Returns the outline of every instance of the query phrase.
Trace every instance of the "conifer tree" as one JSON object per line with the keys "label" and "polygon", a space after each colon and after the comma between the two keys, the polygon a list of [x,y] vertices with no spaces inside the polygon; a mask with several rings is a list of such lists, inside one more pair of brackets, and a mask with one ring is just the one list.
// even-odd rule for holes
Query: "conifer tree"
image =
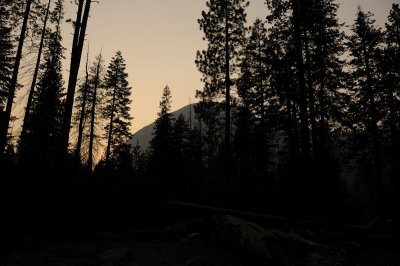
{"label": "conifer tree", "polygon": [[239,103],[236,122],[235,146],[239,162],[238,165],[238,173],[241,178],[240,184],[242,192],[242,204],[245,204],[246,192],[249,183],[253,181],[252,176],[254,172],[262,177],[264,183],[268,167],[267,156],[267,116],[267,108],[274,106],[272,102],[268,103],[269,99],[273,99],[270,88],[270,66],[268,50],[269,48],[267,30],[264,24],[260,19],[256,19],[253,25],[249,30],[249,34],[243,48],[242,55],[241,70],[237,84]]}
{"label": "conifer tree", "polygon": [[[49,0],[47,6],[45,13],[45,16],[42,29],[41,34],[38,53],[37,56],[36,64],[30,88],[28,95],[28,98],[27,103],[25,109],[25,113],[23,122],[22,127],[20,140],[26,133],[26,132],[28,125],[29,118],[31,111],[33,97],[39,71],[44,43],[46,35],[47,29],[47,24],[49,16],[51,0]],[[55,10],[55,13],[57,13],[57,10]]]}
{"label": "conifer tree", "polygon": [[23,21],[21,29],[13,68],[12,75],[7,91],[7,101],[5,111],[1,118],[0,127],[0,158],[3,156],[7,142],[8,133],[11,117],[11,113],[18,81],[18,77],[23,48],[26,35],[27,31],[28,22],[31,10],[31,6],[34,0],[27,0],[26,2],[25,9],[23,17]]}
{"label": "conifer tree", "polygon": [[[278,92],[286,102],[289,142],[292,155],[297,154],[295,142],[299,142],[300,151],[303,159],[307,161],[310,155],[310,138],[308,112],[308,105],[306,79],[306,73],[304,53],[304,32],[305,28],[303,11],[308,9],[309,1],[289,0],[267,0],[267,4],[271,11],[271,15],[267,17],[268,21],[273,24],[270,30],[271,39],[273,43],[271,48],[276,52],[272,57],[275,62],[272,64],[275,77],[273,82],[278,89],[279,86]],[[297,137],[297,127],[297,119],[299,122],[299,134],[300,138]]]}
{"label": "conifer tree", "polygon": [[159,106],[160,110],[157,115],[158,116],[154,126],[153,137],[150,143],[151,156],[149,164],[149,173],[153,180],[158,200],[163,201],[170,190],[171,192],[171,186],[173,175],[172,171],[165,171],[165,169],[171,169],[173,166],[173,140],[172,136],[173,130],[173,122],[174,120],[171,113],[171,91],[168,85],[166,85],[163,90],[162,97]]}
{"label": "conifer tree", "polygon": [[282,111],[283,123],[278,126],[286,131],[287,148],[289,162],[293,162],[298,159],[300,152],[299,128],[298,99],[298,84],[296,78],[295,52],[293,32],[292,13],[290,7],[290,1],[274,0],[268,0],[267,5],[271,12],[267,19],[271,26],[269,30],[269,49],[271,52],[269,58],[271,69],[271,89],[276,92],[279,100],[278,104],[282,106]]}
{"label": "conifer tree", "polygon": [[179,197],[188,196],[187,190],[190,176],[189,178],[190,157],[193,156],[189,152],[189,126],[187,121],[181,113],[173,122],[172,129],[172,157],[173,159],[171,167],[171,171],[174,173],[173,180],[171,180],[174,191],[175,197]]}
{"label": "conifer tree", "polygon": [[[337,171],[326,166],[336,167],[334,163],[333,144],[334,130],[337,132],[343,120],[344,101],[346,96],[341,89],[345,87],[343,70],[344,36],[337,18],[337,12],[338,6],[334,0],[268,0],[267,4],[270,9],[271,13],[267,18],[272,25],[269,29],[267,48],[270,74],[269,81],[271,89],[271,93],[268,98],[275,103],[276,108],[269,112],[272,121],[286,121],[282,123],[274,123],[273,126],[278,132],[284,128],[287,139],[287,146],[284,151],[289,165],[288,169],[296,170],[296,175],[302,176],[297,180],[289,181],[298,183],[302,188],[293,193],[302,193],[302,199],[306,199],[303,206],[311,207],[316,197],[327,198],[327,194],[319,191],[335,191],[339,189]],[[315,211],[310,209],[310,216]],[[331,183],[335,182],[335,190]],[[293,173],[287,175],[293,177]]]}
{"label": "conifer tree", "polygon": [[399,163],[400,153],[399,149],[400,145],[400,134],[399,130],[400,126],[400,99],[395,95],[399,95],[400,91],[400,9],[399,4],[393,4],[386,25],[385,44],[386,44],[384,57],[382,61],[382,75],[385,94],[387,115],[385,124],[389,128],[390,136],[388,143],[389,143],[390,161],[390,175],[392,182],[396,185],[395,208],[395,222],[400,226],[400,214],[399,210],[400,202],[400,180],[398,176],[400,169]]}
{"label": "conifer tree", "polygon": [[301,152],[306,160],[310,155],[309,128],[307,108],[307,95],[306,88],[304,60],[303,53],[303,44],[302,31],[303,27],[302,22],[303,15],[301,12],[306,4],[302,1],[298,0],[292,0],[290,4],[291,4],[292,16],[293,34],[294,48],[294,53],[296,69],[296,73],[298,89],[298,100],[300,123],[300,128]]}
{"label": "conifer tree", "polygon": [[163,90],[162,98],[159,105],[160,110],[158,113],[158,117],[155,124],[154,132],[154,136],[151,142],[151,147],[153,156],[157,157],[159,156],[163,158],[168,158],[168,156],[172,142],[170,138],[171,138],[172,134],[172,126],[173,120],[172,116],[170,112],[171,106],[171,90],[167,84]]}
{"label": "conifer tree", "polygon": [[355,114],[354,126],[363,132],[365,131],[371,139],[372,145],[372,154],[374,166],[376,186],[375,187],[378,213],[383,220],[385,214],[385,209],[383,185],[383,170],[381,154],[380,132],[379,125],[382,120],[381,106],[382,102],[382,90],[379,84],[379,72],[377,55],[379,54],[383,39],[381,30],[377,27],[371,13],[365,13],[359,8],[357,13],[357,17],[352,28],[353,33],[349,38],[348,45],[351,57],[352,75],[355,84],[354,88]]}
{"label": "conifer tree", "polygon": [[250,4],[245,0],[211,0],[207,2],[208,11],[202,11],[202,18],[198,20],[201,29],[206,37],[202,38],[208,42],[208,46],[207,50],[197,52],[196,64],[199,70],[203,74],[204,90],[197,93],[201,101],[210,102],[217,101],[223,98],[225,108],[225,171],[229,169],[231,134],[231,88],[234,83],[234,78],[232,75],[237,68],[239,52],[242,43],[244,39],[246,18],[245,8]]}
{"label": "conifer tree", "polygon": [[400,110],[399,108],[400,102],[397,96],[400,91],[400,84],[399,86],[400,78],[400,9],[399,4],[393,4],[386,24],[385,41],[385,55],[382,62],[383,80],[387,102],[388,118],[387,118],[392,140],[393,147],[397,147],[400,141],[399,140]]}
{"label": "conifer tree", "polygon": [[104,85],[106,90],[105,95],[107,101],[103,110],[103,118],[109,120],[108,124],[105,128],[107,140],[106,157],[107,163],[110,159],[111,154],[114,149],[125,142],[131,135],[130,131],[129,133],[132,117],[130,114],[131,94],[131,89],[127,80],[128,75],[126,72],[126,68],[125,61],[120,51],[118,51],[112,60],[108,67]]}
{"label": "conifer tree", "polygon": [[60,24],[63,18],[63,2],[60,0],[56,3],[55,30],[51,32],[49,38],[46,42],[46,50],[44,56],[44,61],[41,66],[41,73],[37,86],[37,90],[34,95],[33,102],[33,108],[30,120],[26,132],[25,140],[21,141],[20,152],[23,159],[28,159],[33,155],[43,163],[46,161],[55,163],[57,159],[60,159],[61,144],[60,140],[63,110],[62,106],[63,102],[63,88],[64,82],[62,76],[62,64],[64,49],[61,43],[62,41]]}
{"label": "conifer tree", "polygon": [[103,108],[102,102],[103,94],[98,91],[104,86],[104,76],[103,72],[104,70],[102,54],[100,53],[96,58],[96,60],[93,65],[90,69],[88,84],[88,88],[87,96],[89,104],[88,105],[88,113],[90,121],[89,141],[88,148],[88,156],[87,167],[88,171],[92,170],[93,166],[95,139],[99,135],[95,133],[96,129],[97,122],[102,116],[98,115],[97,111]]}
{"label": "conifer tree", "polygon": [[269,65],[267,63],[268,58],[267,49],[267,31],[263,22],[257,18],[250,30],[250,34],[243,49],[243,60],[241,63],[241,76],[238,88],[238,93],[243,105],[251,107],[252,113],[260,120],[260,127],[265,128],[265,108],[267,96],[266,94],[268,83],[268,69]]}
{"label": "conifer tree", "polygon": [[84,129],[87,124],[89,111],[87,107],[88,105],[89,78],[89,71],[88,67],[89,61],[89,50],[88,50],[85,70],[85,74],[84,81],[79,85],[75,102],[76,107],[77,111],[74,118],[74,122],[78,125],[78,131],[77,142],[75,150],[75,157],[77,161],[81,161],[81,153],[82,145],[84,134]]}
{"label": "conifer tree", "polygon": [[337,15],[338,5],[332,0],[314,0],[309,3],[310,6],[306,9],[305,22],[305,50],[308,92],[310,109],[310,117],[312,129],[312,140],[313,154],[321,157],[327,157],[329,154],[330,133],[334,126],[342,123],[343,119],[341,114],[343,109],[347,107],[342,104],[346,96],[338,90],[344,87],[345,75],[343,69],[344,63],[342,58],[345,50],[344,39],[344,34],[338,21]]}
{"label": "conifer tree", "polygon": [[0,6],[0,124],[4,121],[3,117],[7,101],[9,82],[10,84],[12,71],[14,60],[13,55],[14,55],[12,38],[11,37],[11,33],[12,29],[10,23],[10,10],[8,6],[2,3]]}

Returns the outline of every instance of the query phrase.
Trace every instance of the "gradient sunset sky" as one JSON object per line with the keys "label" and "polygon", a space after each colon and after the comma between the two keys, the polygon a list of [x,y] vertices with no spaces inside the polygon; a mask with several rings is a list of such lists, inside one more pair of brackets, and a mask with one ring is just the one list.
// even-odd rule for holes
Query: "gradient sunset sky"
{"label": "gradient sunset sky", "polygon": [[[195,91],[202,88],[201,75],[197,69],[194,62],[197,50],[205,49],[206,44],[202,39],[202,35],[197,21],[201,14],[202,10],[206,10],[206,0],[99,0],[98,3],[93,3],[86,39],[90,44],[91,60],[102,49],[105,60],[106,66],[117,50],[121,50],[126,61],[130,84],[133,88],[132,101],[132,115],[134,116],[132,133],[153,122],[157,115],[162,90],[167,83],[172,91],[172,110],[176,110],[188,104],[190,97],[192,102],[196,102]],[[378,24],[383,27],[392,4],[400,2],[400,0],[339,0],[340,7],[339,12],[340,21],[349,24],[353,24],[358,4],[364,10],[373,12]],[[252,23],[256,17],[265,18],[268,12],[263,0],[250,0],[250,6],[248,10],[248,24]],[[63,67],[65,71],[64,78],[67,82],[72,36],[72,24],[63,25],[64,45],[67,49],[65,54],[66,58]],[[76,6],[67,1],[65,19],[75,19]],[[82,66],[85,61],[83,55]],[[16,99],[21,103],[25,101]]]}

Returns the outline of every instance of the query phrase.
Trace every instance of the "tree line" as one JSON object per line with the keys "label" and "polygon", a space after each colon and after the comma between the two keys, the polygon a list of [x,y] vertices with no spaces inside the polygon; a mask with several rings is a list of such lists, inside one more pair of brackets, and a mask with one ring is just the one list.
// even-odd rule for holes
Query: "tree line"
{"label": "tree line", "polygon": [[[399,46],[400,10],[398,4],[393,3],[384,30],[377,25],[372,14],[359,7],[352,25],[345,31],[346,24],[340,22],[337,14],[339,7],[335,0],[272,0],[264,2],[270,10],[264,19],[257,18],[249,27],[246,18],[246,9],[251,3],[244,0],[209,0],[198,22],[208,48],[197,52],[195,63],[202,76],[204,87],[197,91],[198,104],[194,106],[196,119],[186,122],[185,135],[172,134],[182,128],[168,121],[178,122],[180,118],[173,118],[169,112],[160,111],[149,153],[149,174],[170,193],[169,199],[180,198],[216,206],[237,208],[273,214],[323,220],[361,222],[378,217],[381,222],[389,218],[399,221],[399,145]],[[175,157],[172,151],[181,144],[185,145]]]}
{"label": "tree line", "polygon": [[[329,219],[345,214],[350,197],[355,197],[363,210],[384,219],[398,215],[399,199],[398,167],[399,153],[399,79],[400,15],[399,4],[393,4],[384,30],[377,26],[372,14],[359,7],[349,33],[345,33],[345,25],[339,21],[337,13],[339,7],[335,0],[269,0],[265,2],[269,10],[265,19],[258,19],[247,28],[246,9],[250,3],[244,0],[210,0],[198,23],[208,45],[206,49],[197,52],[196,65],[203,76],[204,88],[196,92],[199,99],[198,114],[206,127],[204,147],[206,151],[205,162],[222,162],[225,170],[221,172],[220,163],[216,167],[206,166],[207,171],[221,174],[231,182],[234,197],[231,204],[247,208],[256,206],[263,202],[259,208],[274,212],[287,212],[311,218]],[[216,119],[221,111],[225,112],[224,119]],[[259,189],[256,197],[254,189]],[[224,128],[217,129],[222,124]]]}
{"label": "tree line", "polygon": [[[52,202],[52,209],[64,214],[49,214],[42,217],[62,217],[70,206],[77,204],[87,193],[84,189],[92,173],[99,158],[109,169],[113,157],[131,136],[130,129],[132,118],[130,111],[132,89],[127,80],[126,64],[121,52],[117,51],[106,69],[101,52],[93,62],[89,63],[89,47],[84,72],[80,68],[92,0],[83,0],[75,1],[77,8],[76,20],[70,21],[74,29],[68,84],[64,80],[62,63],[65,58],[65,48],[62,43],[61,25],[64,19],[64,0],[40,0],[14,1],[5,0],[0,2],[0,108],[0,161],[3,179],[2,194],[3,208],[19,208],[12,203],[15,200],[27,208],[45,208],[46,201]],[[10,134],[11,123],[17,118],[12,117],[17,92],[22,87],[26,88],[27,99],[20,133],[17,137]],[[29,54],[34,58],[33,70],[27,74],[33,74],[29,84],[20,84],[22,59]],[[106,147],[102,157],[102,144]],[[83,72],[84,78],[78,77]]]}
{"label": "tree line", "polygon": [[[94,131],[94,125],[98,125],[100,120],[108,121],[104,126],[104,134],[107,140],[106,160],[109,160],[113,150],[129,138],[129,129],[132,118],[129,114],[131,89],[127,80],[126,66],[120,50],[113,58],[106,72],[101,53],[97,57],[93,67],[88,68],[89,61],[86,65],[85,77],[82,84],[78,84],[78,75],[91,1],[77,1],[78,8],[76,21],[73,22],[74,28],[74,38],[72,46],[71,64],[67,92],[63,91],[65,83],[62,74],[62,62],[65,49],[62,44],[61,24],[64,18],[64,1],[38,1],[2,1],[1,7],[2,51],[2,83],[1,106],[2,144],[0,145],[2,158],[7,145],[13,150],[9,132],[10,122],[14,119],[11,115],[16,91],[22,84],[18,84],[18,74],[24,50],[24,45],[37,46],[36,63],[33,70],[32,81],[29,85],[28,96],[20,135],[16,136],[18,140],[17,151],[19,161],[26,161],[35,164],[32,159],[33,155],[37,160],[41,156],[46,160],[65,160],[69,151],[70,142],[71,121],[79,124],[77,145],[75,149],[75,156],[77,160],[81,160],[81,150],[83,143],[82,138],[84,134],[90,135],[90,140],[87,163],[90,170],[93,166],[93,140],[98,137]],[[71,100],[75,101],[76,117],[73,116]],[[12,35],[20,31],[19,37],[16,42]],[[28,34],[33,43],[24,40]],[[86,126],[90,120],[90,131]],[[78,95],[74,95],[77,86]],[[23,13],[15,12],[24,9]],[[17,41],[18,48],[14,49]],[[22,19],[22,25],[18,22]]]}
{"label": "tree line", "polygon": [[[248,210],[271,214],[325,220],[359,223],[379,217],[382,222],[391,217],[399,223],[400,189],[399,177],[399,145],[400,9],[398,4],[393,4],[384,30],[377,26],[372,14],[359,8],[348,33],[336,14],[339,7],[335,0],[267,0],[268,14],[248,25],[246,11],[251,2],[243,0],[209,0],[198,21],[207,48],[197,52],[195,63],[202,76],[203,88],[197,91],[198,103],[190,107],[189,119],[171,114],[172,91],[168,86],[164,88],[149,150],[143,151],[138,143],[132,147],[126,142],[129,138],[131,91],[127,78],[126,67],[121,52],[117,52],[106,70],[101,52],[91,64],[88,51],[85,68],[80,70],[91,1],[77,0],[77,19],[73,21],[74,31],[68,85],[65,91],[61,68],[64,49],[61,44],[60,23],[63,18],[63,1],[1,1],[0,26],[0,57],[2,68],[0,72],[2,159],[6,175],[7,191],[2,192],[3,202],[12,202],[18,197],[20,202],[52,211],[42,217],[52,217],[62,224],[64,220],[106,227],[158,222],[164,217],[165,203],[175,198],[221,207]],[[13,102],[16,90],[19,65],[26,33],[39,35],[38,57],[17,149],[6,149]],[[105,142],[105,152],[102,159],[96,166],[95,155]],[[43,15],[41,26],[30,23],[31,17]],[[17,43],[11,37],[18,29],[20,33]],[[25,8],[23,13],[13,12],[19,6]],[[52,203],[50,208],[45,203],[49,198]],[[24,179],[15,178],[22,172]],[[29,193],[20,198],[21,191]]]}

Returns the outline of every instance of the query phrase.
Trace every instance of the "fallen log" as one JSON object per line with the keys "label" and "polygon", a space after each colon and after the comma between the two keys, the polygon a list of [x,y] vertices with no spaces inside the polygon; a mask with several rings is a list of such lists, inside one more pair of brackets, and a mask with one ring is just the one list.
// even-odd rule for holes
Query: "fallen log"
{"label": "fallen log", "polygon": [[347,260],[339,250],[328,246],[319,244],[308,240],[296,234],[265,228],[257,224],[235,217],[228,215],[216,215],[213,219],[212,225],[213,231],[212,236],[225,244],[245,251],[253,258],[264,265],[343,265],[347,264]]}
{"label": "fallen log", "polygon": [[326,230],[339,231],[348,234],[351,236],[357,237],[369,235],[377,236],[377,235],[391,238],[391,234],[389,231],[377,228],[370,227],[337,223],[320,221],[315,221],[302,219],[282,217],[237,210],[220,208],[187,202],[179,201],[169,201],[167,205],[171,208],[174,208],[187,213],[194,212],[198,214],[213,216],[214,214],[225,215],[230,215],[234,216],[258,223],[266,227],[286,230],[290,230],[294,228],[298,229],[319,230]]}

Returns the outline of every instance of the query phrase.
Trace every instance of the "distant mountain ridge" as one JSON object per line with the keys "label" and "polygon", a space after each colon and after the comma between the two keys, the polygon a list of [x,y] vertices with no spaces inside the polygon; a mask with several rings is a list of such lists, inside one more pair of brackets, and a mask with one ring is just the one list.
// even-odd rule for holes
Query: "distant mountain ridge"
{"label": "distant mountain ridge", "polygon": [[[132,148],[133,147],[138,143],[142,150],[147,150],[150,146],[150,142],[153,137],[155,122],[154,122],[150,124],[137,131],[130,140],[128,140],[127,144],[130,144]],[[188,121],[190,117],[190,112],[193,120],[193,122],[195,118],[194,106],[197,104],[193,103],[195,104],[190,104],[183,107],[171,113],[175,119],[176,118],[182,114],[187,121]]]}

